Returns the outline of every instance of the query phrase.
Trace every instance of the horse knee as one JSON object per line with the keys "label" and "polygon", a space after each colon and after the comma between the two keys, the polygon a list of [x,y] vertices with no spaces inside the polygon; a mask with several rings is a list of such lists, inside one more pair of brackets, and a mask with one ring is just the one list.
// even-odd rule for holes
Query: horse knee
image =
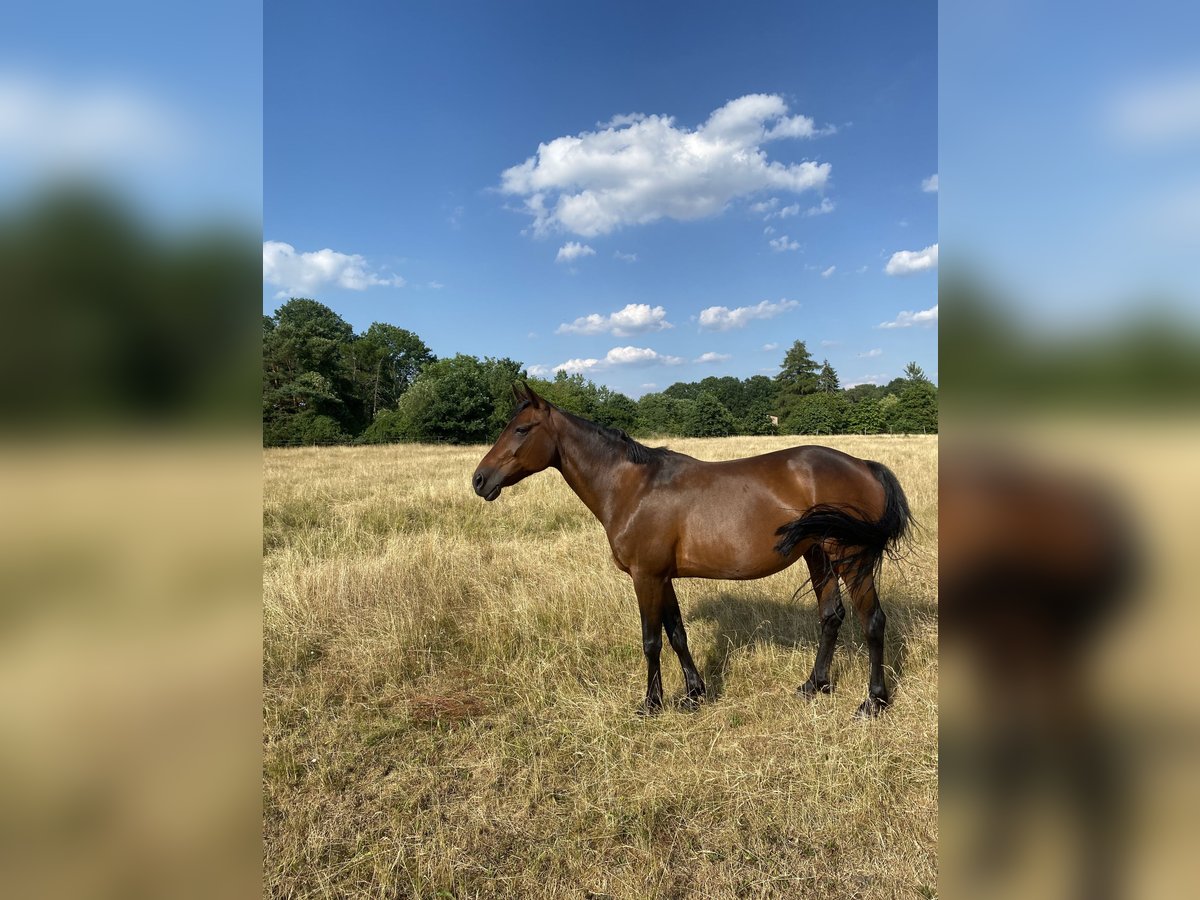
{"label": "horse knee", "polygon": [[881,606],[877,604],[868,619],[865,631],[868,638],[872,640],[883,640],[886,627],[886,616]]}
{"label": "horse knee", "polygon": [[826,609],[821,611],[820,618],[821,627],[823,631],[828,631],[837,632],[840,628],[845,616],[845,608],[839,603],[837,607],[831,610]]}
{"label": "horse knee", "polygon": [[662,645],[662,639],[660,634],[652,637],[645,637],[643,640],[643,650],[646,657],[653,659],[660,657]]}

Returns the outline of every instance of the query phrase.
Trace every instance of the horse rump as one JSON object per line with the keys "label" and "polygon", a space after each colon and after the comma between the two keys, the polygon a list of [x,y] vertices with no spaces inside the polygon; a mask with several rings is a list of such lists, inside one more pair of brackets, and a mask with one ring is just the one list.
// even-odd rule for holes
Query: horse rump
{"label": "horse rump", "polygon": [[837,555],[837,563],[844,573],[855,573],[855,579],[878,574],[884,555],[896,560],[900,546],[904,545],[909,537],[913,522],[908,502],[900,483],[892,471],[881,463],[866,461],[872,472],[885,490],[885,510],[878,520],[872,521],[859,509],[851,505],[816,504],[797,519],[778,528],[776,534],[780,537],[774,549],[783,556],[790,556],[800,544],[811,540],[820,542],[829,541],[839,544],[846,552]]}

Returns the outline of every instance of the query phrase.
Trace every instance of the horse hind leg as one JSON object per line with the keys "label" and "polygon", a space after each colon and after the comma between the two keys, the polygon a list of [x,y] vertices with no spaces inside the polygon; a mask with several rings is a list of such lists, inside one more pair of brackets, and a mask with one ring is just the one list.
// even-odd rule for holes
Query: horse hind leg
{"label": "horse hind leg", "polygon": [[847,585],[853,607],[865,636],[869,653],[869,674],[868,695],[859,708],[856,715],[863,718],[870,718],[878,715],[888,706],[890,699],[883,672],[883,658],[886,618],[876,591],[874,574],[869,568],[864,571],[861,561],[850,571],[840,571],[841,576]]}
{"label": "horse hind leg", "polygon": [[668,580],[665,587],[663,602],[663,622],[669,642],[680,662],[685,682],[685,695],[681,704],[686,708],[694,708],[704,699],[706,691],[704,681],[697,669],[689,650],[686,632],[677,598],[672,583]]}
{"label": "horse hind leg", "polygon": [[845,615],[838,583],[838,576],[823,549],[816,544],[804,553],[817,599],[817,610],[820,621],[820,635],[818,648],[812,671],[807,681],[800,685],[796,692],[801,696],[810,699],[820,693],[832,693],[832,687],[829,677],[829,666],[836,647],[839,630]]}

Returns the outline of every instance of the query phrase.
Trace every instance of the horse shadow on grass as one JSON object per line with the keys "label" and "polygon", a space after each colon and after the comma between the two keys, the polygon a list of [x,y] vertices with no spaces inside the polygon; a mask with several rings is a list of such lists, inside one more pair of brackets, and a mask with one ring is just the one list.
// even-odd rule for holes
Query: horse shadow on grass
{"label": "horse shadow on grass", "polygon": [[[759,592],[749,595],[724,591],[691,606],[690,621],[712,623],[715,633],[699,667],[711,700],[723,696],[728,671],[736,654],[755,646],[773,646],[803,654],[808,666],[814,661],[820,634],[820,625],[814,597],[810,589],[786,599],[779,599]],[[937,614],[937,606],[910,598],[891,600],[885,596],[880,598],[888,617],[884,655],[885,674],[891,688],[903,675],[910,644]],[[847,604],[846,617],[841,628],[831,670],[831,678],[836,690],[845,674],[845,662],[850,656],[866,658],[867,650],[861,627],[844,594],[843,602]],[[861,685],[849,684],[846,689],[866,692],[866,680]]]}

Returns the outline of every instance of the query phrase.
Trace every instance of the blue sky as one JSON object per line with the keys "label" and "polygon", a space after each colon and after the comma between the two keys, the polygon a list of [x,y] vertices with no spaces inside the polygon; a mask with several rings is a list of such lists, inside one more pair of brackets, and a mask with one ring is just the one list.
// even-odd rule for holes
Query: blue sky
{"label": "blue sky", "polygon": [[0,202],[7,202],[67,176],[100,182],[158,223],[185,223],[201,219],[233,220],[243,227],[256,227],[261,216],[262,176],[262,14],[258,5],[237,0],[211,0],[202,4],[169,4],[148,0],[123,0],[115,4],[87,4],[72,0],[48,0],[35,4],[6,4],[0,36]]}
{"label": "blue sky", "polygon": [[935,4],[611,4],[583,9],[571,4],[332,4],[268,2],[265,7],[264,176],[264,309],[270,313],[288,295],[312,296],[331,306],[359,330],[378,320],[412,329],[437,353],[511,357],[542,373],[561,365],[632,395],[709,375],[773,374],[791,341],[804,339],[817,359],[828,357],[846,382],[890,380],[914,359],[936,378],[936,320],[937,166],[937,16]]}
{"label": "blue sky", "polygon": [[942,5],[940,25],[940,148],[945,167],[940,223],[953,264],[984,278],[1029,321],[1043,327],[1079,331],[1124,315],[1148,300],[1196,315],[1200,283],[1196,262],[1200,254],[1200,4],[1166,0],[1098,6],[1078,0],[983,0]]}

